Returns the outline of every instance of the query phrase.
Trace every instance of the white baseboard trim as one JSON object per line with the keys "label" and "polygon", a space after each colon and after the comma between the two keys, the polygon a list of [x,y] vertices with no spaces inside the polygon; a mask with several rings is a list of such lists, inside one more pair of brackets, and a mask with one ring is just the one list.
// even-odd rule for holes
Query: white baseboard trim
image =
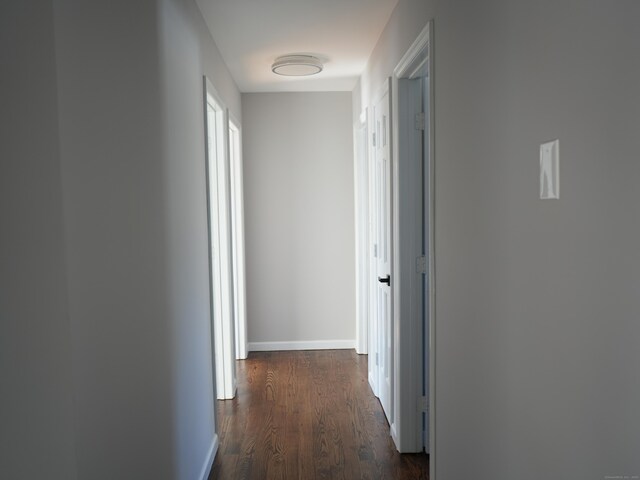
{"label": "white baseboard trim", "polygon": [[400,445],[398,436],[395,421],[390,427],[390,434],[395,445],[397,450],[400,452],[402,452],[401,448],[400,450]]}
{"label": "white baseboard trim", "polygon": [[374,395],[374,396],[378,397],[377,393],[377,389],[375,381],[371,371],[370,371],[368,375],[368,380],[371,390]]}
{"label": "white baseboard trim", "polygon": [[248,351],[273,351],[306,350],[348,349],[355,349],[355,340],[319,340],[317,341],[302,341],[280,342],[248,342]]}
{"label": "white baseboard trim", "polygon": [[203,466],[201,470],[201,474],[198,478],[201,480],[207,480],[210,474],[212,467],[219,445],[219,438],[216,432],[214,437]]}

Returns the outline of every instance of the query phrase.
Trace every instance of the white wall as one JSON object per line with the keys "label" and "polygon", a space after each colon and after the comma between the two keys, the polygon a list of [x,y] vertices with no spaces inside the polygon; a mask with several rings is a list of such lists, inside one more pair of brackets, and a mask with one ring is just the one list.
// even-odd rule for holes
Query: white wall
{"label": "white wall", "polygon": [[52,479],[77,479],[74,439],[71,345],[67,297],[58,134],[58,119],[52,2],[39,0],[0,2],[0,378],[0,478],[22,480],[45,476]]}
{"label": "white wall", "polygon": [[389,76],[393,75],[393,70],[398,62],[429,20],[434,17],[435,0],[399,0],[399,1],[382,33],[362,75],[360,82],[361,108],[373,104],[380,88]]}
{"label": "white wall", "polygon": [[240,94],[224,63],[195,2],[191,0],[162,0],[160,4],[160,38],[164,143],[163,159],[165,182],[166,253],[169,259],[167,276],[170,287],[173,319],[172,336],[175,382],[173,394],[173,403],[177,478],[196,479],[213,445],[215,397],[213,384],[211,335],[210,330],[208,245],[206,195],[203,74],[210,79],[231,113],[241,120]]}
{"label": "white wall", "polygon": [[215,436],[208,281],[202,76],[207,73],[236,117],[241,117],[240,96],[193,1],[101,2],[61,0],[55,2],[5,1],[0,10],[1,96],[0,186],[2,223],[0,258],[0,399],[0,477],[14,479],[46,477],[54,479],[93,478],[199,478],[208,466]]}
{"label": "white wall", "polygon": [[[640,80],[640,33],[634,22],[640,15],[640,5],[633,1],[602,2],[569,0],[468,2],[460,0],[423,2],[401,0],[373,55],[361,86],[364,105],[428,19],[435,15],[436,346],[436,471],[437,479],[462,478],[496,479],[585,478],[640,474],[640,415],[640,362],[634,352],[640,337],[638,280],[640,270],[638,212],[640,97],[635,93]],[[538,200],[538,144],[553,138],[560,138],[561,200]]]}
{"label": "white wall", "polygon": [[248,339],[249,343],[345,340],[353,342],[355,335],[354,196],[353,176],[352,105],[349,93],[280,93],[276,94],[243,94],[244,161],[247,280]]}
{"label": "white wall", "polygon": [[172,394],[176,384],[172,338],[173,317],[168,272],[165,169],[163,159],[157,35],[157,10],[153,2],[133,3],[123,1],[106,3],[63,0],[56,2],[56,43],[60,112],[60,130],[70,307],[75,365],[78,468],[79,478],[153,477],[171,479],[177,466],[173,448],[175,430]]}

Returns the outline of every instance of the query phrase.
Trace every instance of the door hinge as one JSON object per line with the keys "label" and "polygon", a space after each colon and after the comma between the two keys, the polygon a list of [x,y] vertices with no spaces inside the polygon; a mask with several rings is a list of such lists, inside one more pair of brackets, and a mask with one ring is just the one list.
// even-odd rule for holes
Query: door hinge
{"label": "door hinge", "polygon": [[415,115],[415,129],[424,131],[425,129],[425,114],[426,113],[422,112]]}
{"label": "door hinge", "polygon": [[376,134],[374,131],[372,134],[372,141],[373,147],[376,147]]}
{"label": "door hinge", "polygon": [[418,406],[418,412],[422,412],[427,413],[429,409],[428,398],[427,396],[422,396],[418,397],[417,408]]}
{"label": "door hinge", "polygon": [[375,244],[373,246],[373,257],[376,258],[378,257],[378,246],[379,245]]}
{"label": "door hinge", "polygon": [[379,364],[379,355],[377,351],[375,354],[375,365],[378,366]]}
{"label": "door hinge", "polygon": [[421,255],[416,258],[416,271],[417,273],[426,274],[427,272],[427,260],[425,255]]}

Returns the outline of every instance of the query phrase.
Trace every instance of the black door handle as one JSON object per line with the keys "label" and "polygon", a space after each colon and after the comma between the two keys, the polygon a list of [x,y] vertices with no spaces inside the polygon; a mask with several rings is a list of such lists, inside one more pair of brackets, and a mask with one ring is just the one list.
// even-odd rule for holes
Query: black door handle
{"label": "black door handle", "polygon": [[378,281],[381,283],[386,283],[389,287],[390,285],[390,275],[385,276],[387,277],[378,277]]}

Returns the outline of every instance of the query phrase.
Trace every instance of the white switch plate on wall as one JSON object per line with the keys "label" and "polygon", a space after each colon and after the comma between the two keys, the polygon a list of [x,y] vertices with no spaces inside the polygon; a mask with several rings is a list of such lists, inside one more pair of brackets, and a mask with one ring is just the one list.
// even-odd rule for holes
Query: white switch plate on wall
{"label": "white switch plate on wall", "polygon": [[559,199],[559,140],[557,139],[540,145],[540,199]]}

